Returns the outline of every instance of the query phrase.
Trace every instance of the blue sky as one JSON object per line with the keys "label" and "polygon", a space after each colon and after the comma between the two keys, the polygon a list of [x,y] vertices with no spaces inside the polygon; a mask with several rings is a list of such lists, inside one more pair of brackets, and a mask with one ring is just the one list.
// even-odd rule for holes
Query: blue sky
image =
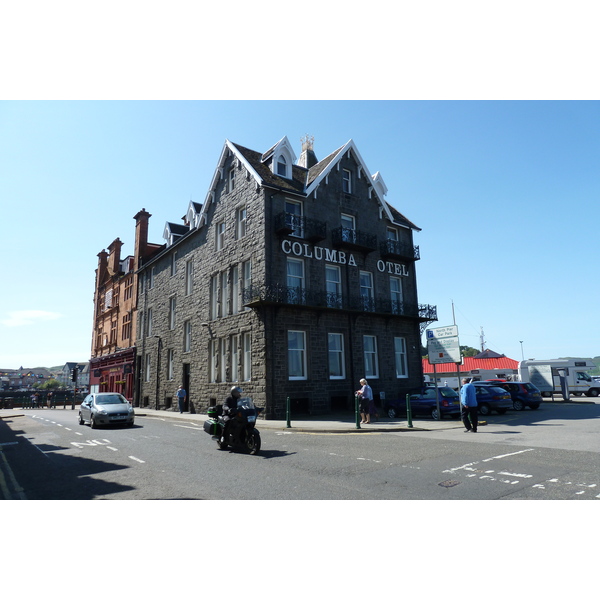
{"label": "blue sky", "polygon": [[423,230],[414,234],[421,251],[417,272],[420,302],[438,306],[438,327],[453,324],[452,303],[462,345],[479,347],[482,327],[486,347],[516,359],[524,357],[600,356],[600,329],[595,311],[600,285],[598,262],[600,123],[600,103],[592,101],[327,101],[5,101],[0,103],[0,192],[3,229],[0,239],[0,368],[51,366],[90,358],[94,282],[97,254],[119,236],[124,243],[122,256],[133,252],[134,215],[143,207],[151,213],[149,240],[161,243],[165,221],[179,222],[190,200],[203,202],[226,138],[262,152],[286,135],[300,155],[300,137],[314,135],[316,156],[321,159],[353,138],[372,175],[379,170],[389,190],[387,200]]}

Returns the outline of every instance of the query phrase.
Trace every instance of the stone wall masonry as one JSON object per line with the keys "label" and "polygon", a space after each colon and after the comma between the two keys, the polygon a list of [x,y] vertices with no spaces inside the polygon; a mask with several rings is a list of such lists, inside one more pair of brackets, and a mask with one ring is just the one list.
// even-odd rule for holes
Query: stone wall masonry
{"label": "stone wall masonry", "polygon": [[[374,335],[377,339],[380,377],[370,381],[376,395],[384,391],[389,398],[417,390],[421,383],[420,335],[418,321],[402,316],[293,305],[264,303],[251,309],[242,306],[243,264],[250,260],[252,265],[252,283],[287,285],[287,256],[281,245],[283,238],[313,245],[306,240],[275,234],[274,217],[285,210],[285,198],[299,198],[271,188],[260,188],[233,154],[223,164],[223,177],[217,184],[206,209],[206,222],[200,229],[189,233],[142,268],[146,272],[154,266],[154,288],[140,288],[139,315],[146,315],[149,307],[153,312],[153,338],[148,338],[139,327],[136,346],[142,367],[149,353],[152,366],[149,382],[141,372],[138,400],[147,397],[151,405],[174,406],[175,391],[189,369],[189,399],[194,411],[203,413],[209,405],[222,402],[233,385],[238,385],[261,406],[265,407],[265,418],[285,419],[286,397],[291,399],[293,413],[326,414],[334,408],[351,409],[354,404],[354,394],[364,373],[363,335]],[[364,173],[358,178],[356,161],[351,154],[342,159],[339,170],[334,169],[317,190],[317,195],[302,199],[305,217],[327,222],[327,238],[317,246],[333,250],[331,231],[341,225],[340,216],[343,211],[356,216],[356,228],[376,235],[380,242],[387,238],[387,222],[375,197],[369,198],[369,183]],[[379,249],[367,253],[343,248],[352,255],[356,265],[340,264],[343,294],[359,294],[361,269],[373,273],[375,296],[390,298],[390,273],[378,269]],[[306,332],[307,379],[290,381],[288,361],[288,333],[292,329]],[[345,378],[329,379],[328,333],[341,333],[344,337]],[[326,260],[306,257],[304,261],[306,287],[313,291],[324,291]],[[394,337],[406,338],[409,378],[396,378],[394,359]],[[415,264],[409,260],[401,272],[405,302],[417,303]],[[251,335],[251,379],[244,382],[242,366],[243,340],[246,333]],[[211,314],[211,280],[227,281],[228,297],[222,297],[222,287],[218,285],[217,300],[221,315]],[[350,168],[354,174],[352,195],[343,193],[341,185],[343,167]],[[240,238],[237,233],[236,214],[241,207],[246,207],[246,234]],[[237,266],[239,312],[233,314],[233,266]],[[193,290],[186,296],[185,263],[193,261]],[[169,329],[169,300],[176,297],[177,307],[175,328]],[[235,373],[232,360],[232,339],[237,339],[240,368]],[[191,350],[184,352],[184,325],[191,323]],[[401,241],[412,244],[412,230],[397,226]],[[217,225],[220,221],[225,224],[222,248],[217,249]],[[167,358],[171,350],[174,358],[173,379],[167,379]],[[177,274],[171,277],[171,254],[177,251]],[[221,377],[221,344],[225,349],[225,378]],[[235,186],[230,190],[229,171],[234,168]],[[217,365],[217,381],[211,381],[211,365]],[[219,348],[216,356],[211,355],[211,341]]]}

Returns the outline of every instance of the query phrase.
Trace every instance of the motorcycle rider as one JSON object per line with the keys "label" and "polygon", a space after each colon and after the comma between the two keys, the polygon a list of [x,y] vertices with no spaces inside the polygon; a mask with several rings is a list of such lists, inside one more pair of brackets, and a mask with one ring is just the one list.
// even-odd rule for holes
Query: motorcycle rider
{"label": "motorcycle rider", "polygon": [[223,403],[223,419],[225,423],[221,440],[223,442],[228,439],[229,430],[231,426],[231,419],[235,410],[237,409],[237,403],[243,392],[240,387],[235,386],[230,389],[230,394]]}

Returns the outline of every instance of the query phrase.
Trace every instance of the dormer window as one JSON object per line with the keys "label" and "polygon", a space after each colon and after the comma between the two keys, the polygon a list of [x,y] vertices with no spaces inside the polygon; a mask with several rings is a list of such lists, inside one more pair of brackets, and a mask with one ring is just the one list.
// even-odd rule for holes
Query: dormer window
{"label": "dormer window", "polygon": [[287,163],[285,157],[282,155],[280,155],[277,162],[277,175],[284,177],[287,177]]}

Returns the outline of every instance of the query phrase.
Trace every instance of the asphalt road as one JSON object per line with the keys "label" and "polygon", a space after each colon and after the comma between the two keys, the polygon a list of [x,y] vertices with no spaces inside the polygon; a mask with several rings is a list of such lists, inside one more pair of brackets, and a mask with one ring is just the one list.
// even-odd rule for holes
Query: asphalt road
{"label": "asphalt road", "polygon": [[418,432],[329,433],[262,430],[263,448],[258,456],[218,450],[215,442],[203,431],[199,422],[138,417],[134,427],[93,429],[77,424],[77,410],[28,410],[20,417],[0,419],[0,490],[6,499],[234,499],[272,500],[283,499],[360,500],[425,499],[436,500],[533,499],[600,499],[600,420],[600,404],[544,404],[538,411],[510,412],[503,416],[493,415],[477,434],[464,433],[461,428]]}

